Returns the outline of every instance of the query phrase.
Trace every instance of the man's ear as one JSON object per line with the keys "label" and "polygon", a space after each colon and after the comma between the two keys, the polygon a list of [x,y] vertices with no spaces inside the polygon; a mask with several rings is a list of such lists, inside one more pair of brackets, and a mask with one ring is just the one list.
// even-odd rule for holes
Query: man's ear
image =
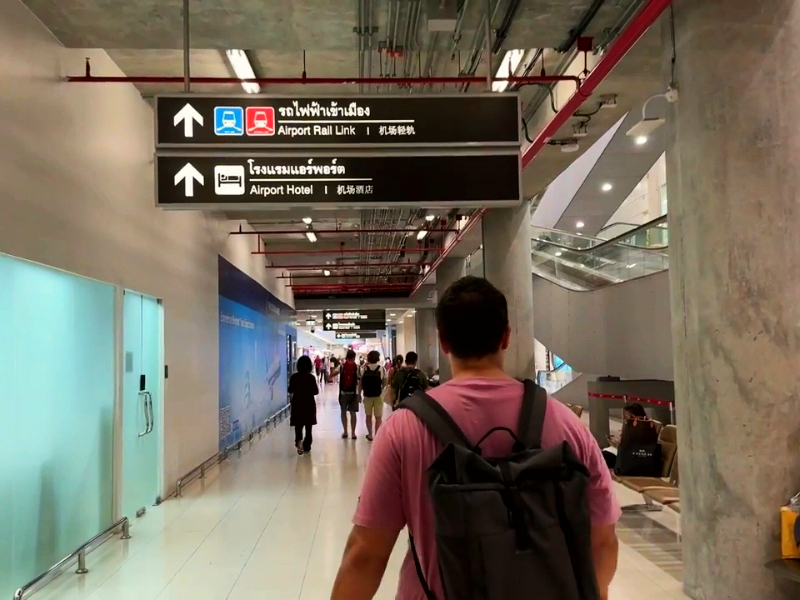
{"label": "man's ear", "polygon": [[438,335],[440,347],[443,353],[449,356],[450,354],[450,349],[448,345],[442,338],[440,334]]}
{"label": "man's ear", "polygon": [[511,333],[510,326],[507,325],[506,329],[501,342],[501,349],[505,351],[509,348]]}

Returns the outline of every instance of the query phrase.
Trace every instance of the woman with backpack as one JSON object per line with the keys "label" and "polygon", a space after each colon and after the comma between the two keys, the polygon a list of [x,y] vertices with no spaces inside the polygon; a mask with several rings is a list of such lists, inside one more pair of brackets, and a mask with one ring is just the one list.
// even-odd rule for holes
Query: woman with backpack
{"label": "woman with backpack", "polygon": [[375,431],[376,435],[382,423],[383,408],[382,393],[386,378],[385,370],[380,364],[380,352],[373,350],[368,353],[367,362],[364,366],[361,373],[361,386],[366,417],[366,424],[368,433],[366,437],[367,441],[373,441],[373,415],[375,420]]}
{"label": "woman with backpack", "polygon": [[301,356],[297,362],[297,371],[290,376],[289,391],[291,398],[291,410],[290,425],[295,428],[295,445],[299,456],[311,451],[312,438],[312,428],[316,423],[316,404],[315,397],[319,392],[317,380],[313,372],[313,364],[309,356]]}

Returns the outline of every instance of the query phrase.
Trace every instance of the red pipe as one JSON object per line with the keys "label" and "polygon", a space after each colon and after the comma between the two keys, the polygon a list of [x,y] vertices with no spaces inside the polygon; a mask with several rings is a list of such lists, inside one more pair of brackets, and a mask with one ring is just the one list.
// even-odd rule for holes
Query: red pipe
{"label": "red pipe", "polygon": [[412,284],[395,284],[388,283],[384,284],[364,285],[350,285],[346,284],[340,285],[321,286],[303,285],[295,285],[289,286],[297,293],[316,293],[321,292],[328,293],[333,292],[337,293],[342,292],[360,292],[383,291],[406,291],[411,289]]}
{"label": "red pipe", "polygon": [[522,155],[522,165],[523,169],[533,160],[549,141],[572,116],[606,78],[609,74],[642,36],[655,22],[670,4],[672,0],[650,0],[635,16],[626,28],[614,41],[576,91],[560,109],[553,118],[539,133]]}
{"label": "red pipe", "polygon": [[[365,229],[339,230],[335,229],[327,230],[322,230],[314,228],[313,231],[317,234],[341,234],[382,233],[405,233],[409,235],[418,233],[421,229]],[[299,230],[251,231],[246,231],[242,230],[229,232],[229,235],[275,235],[306,234],[306,229]],[[435,228],[428,230],[430,234],[442,232],[457,232],[457,229],[447,228]]]}
{"label": "red pipe", "polygon": [[300,279],[337,279],[350,278],[373,277],[378,276],[383,279],[392,278],[405,278],[412,277],[415,275],[407,274],[380,274],[380,275],[364,273],[350,273],[348,274],[332,274],[328,277],[319,274],[307,275],[298,275],[294,274],[277,276],[276,279],[289,279],[293,280]]}
{"label": "red pipe", "polygon": [[447,256],[450,252],[477,223],[481,220],[487,209],[483,208],[476,211],[462,229],[455,237],[452,242],[448,245],[432,264],[430,269],[423,275],[412,290],[411,295],[417,292],[427,279]]}
{"label": "red pipe", "polygon": [[353,263],[344,265],[326,264],[289,265],[288,264],[280,265],[266,265],[267,269],[304,270],[332,270],[372,267],[410,267],[429,266],[433,263],[389,262],[382,263]]}
{"label": "red pipe", "polygon": [[[318,77],[260,78],[243,80],[238,78],[224,77],[191,77],[190,82],[195,84],[214,85],[253,83],[264,85],[382,85],[390,84],[399,85],[457,84],[479,84],[487,82],[486,77],[468,76],[451,77],[407,77],[403,78],[363,77],[340,78]],[[125,83],[142,84],[151,83],[174,84],[185,84],[184,76],[69,76],[66,81],[77,83]],[[507,82],[511,85],[516,84],[550,84],[565,81],[571,81],[579,85],[581,80],[575,76],[557,75],[497,78],[491,81],[496,82]]]}
{"label": "red pipe", "polygon": [[311,251],[305,250],[289,250],[273,251],[267,250],[250,252],[254,255],[310,255],[343,254],[363,254],[382,253],[403,252],[407,254],[423,254],[427,252],[442,252],[445,248],[375,248],[373,249],[347,249],[325,250],[315,250]]}

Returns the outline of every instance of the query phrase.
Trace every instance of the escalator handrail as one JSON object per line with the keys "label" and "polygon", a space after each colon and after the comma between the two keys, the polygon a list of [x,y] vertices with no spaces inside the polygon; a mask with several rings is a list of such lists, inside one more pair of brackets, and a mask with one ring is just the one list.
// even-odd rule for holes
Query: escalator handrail
{"label": "escalator handrail", "polygon": [[[532,241],[543,243],[576,253],[591,253],[604,247],[612,245],[616,245],[628,247],[647,252],[657,253],[669,248],[668,245],[653,247],[646,247],[629,244],[618,240],[630,238],[643,231],[650,229],[667,220],[667,215],[664,215],[616,237],[606,240],[585,236],[580,237],[590,240],[597,240],[602,242],[587,248],[576,248],[568,246],[549,240],[545,240],[538,238],[532,238]],[[565,234],[563,231],[549,229],[537,226],[537,229],[548,231],[559,234]]]}

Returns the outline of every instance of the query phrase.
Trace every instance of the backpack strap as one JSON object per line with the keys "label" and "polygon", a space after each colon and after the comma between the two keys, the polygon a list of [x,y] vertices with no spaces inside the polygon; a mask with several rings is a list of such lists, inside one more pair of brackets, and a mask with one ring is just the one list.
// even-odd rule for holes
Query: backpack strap
{"label": "backpack strap", "polygon": [[397,408],[404,408],[412,411],[445,446],[451,444],[468,448],[472,448],[464,433],[440,404],[427,394],[421,391],[417,391],[398,404]]}
{"label": "backpack strap", "polygon": [[[531,380],[527,379],[523,381],[524,387],[524,393],[520,413],[518,428],[518,437],[524,444],[526,449],[536,449],[541,448],[542,435],[547,404],[547,392]],[[515,452],[523,449],[515,448]]]}

